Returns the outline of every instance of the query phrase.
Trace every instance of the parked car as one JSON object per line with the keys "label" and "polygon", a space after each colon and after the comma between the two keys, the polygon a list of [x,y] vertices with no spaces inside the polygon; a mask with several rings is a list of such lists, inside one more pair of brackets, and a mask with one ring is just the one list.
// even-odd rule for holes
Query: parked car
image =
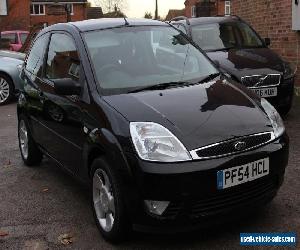
{"label": "parked car", "polygon": [[245,86],[251,89],[258,95],[265,98],[275,106],[281,114],[285,115],[289,112],[292,106],[294,91],[294,73],[289,64],[281,59],[275,52],[268,48],[271,42],[269,38],[263,40],[255,31],[251,26],[238,17],[234,16],[228,16],[224,17],[211,17],[193,18],[189,19],[182,17],[173,18],[172,24],[186,34],[202,49],[206,52],[209,57],[219,65],[222,70],[230,74],[233,79],[241,83]]}
{"label": "parked car", "polygon": [[9,51],[1,51],[0,49],[0,105],[3,105],[8,103],[17,94],[22,86],[22,83],[20,77],[19,78],[21,68],[25,58],[25,54]]}
{"label": "parked car", "polygon": [[92,209],[98,227],[103,236],[110,241],[119,241],[129,233],[131,229],[144,231],[171,232],[195,229],[231,218],[228,213],[237,218],[240,211],[244,214],[272,200],[283,182],[285,169],[288,162],[289,140],[280,116],[270,103],[260,98],[246,88],[223,75],[203,53],[190,42],[188,38],[169,24],[152,20],[134,19],[101,19],[50,26],[39,33],[25,62],[21,76],[25,85],[18,102],[18,128],[20,152],[25,164],[31,166],[40,164],[44,155],[48,156],[73,176],[90,187]]}
{"label": "parked car", "polygon": [[22,46],[25,42],[29,34],[29,32],[27,31],[21,31],[15,30],[17,31],[5,31],[1,32],[1,38],[7,39],[11,40],[10,41],[11,50],[15,51],[19,51],[20,50]]}

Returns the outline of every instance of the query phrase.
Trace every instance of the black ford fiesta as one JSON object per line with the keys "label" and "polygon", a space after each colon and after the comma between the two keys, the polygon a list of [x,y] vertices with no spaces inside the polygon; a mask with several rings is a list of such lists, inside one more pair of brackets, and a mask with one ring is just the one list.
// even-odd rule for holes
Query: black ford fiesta
{"label": "black ford fiesta", "polygon": [[74,177],[90,187],[92,207],[97,225],[103,236],[110,241],[119,241],[132,229],[146,231],[177,232],[210,225],[240,211],[246,212],[251,208],[260,206],[272,200],[281,186],[288,161],[289,143],[282,120],[275,109],[264,99],[260,99],[245,87],[227,78],[216,69],[208,58],[189,42],[186,37],[168,24],[151,20],[121,19],[104,19],[56,25],[44,29],[36,38],[27,57],[21,76],[24,82],[24,88],[18,101],[19,143],[22,157],[26,165],[31,166],[40,164],[44,155],[51,158]]}

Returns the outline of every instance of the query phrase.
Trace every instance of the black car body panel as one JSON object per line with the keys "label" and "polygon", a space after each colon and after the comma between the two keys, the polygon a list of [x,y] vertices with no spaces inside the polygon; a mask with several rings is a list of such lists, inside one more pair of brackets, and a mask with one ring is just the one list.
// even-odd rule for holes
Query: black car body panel
{"label": "black car body panel", "polygon": [[[35,75],[26,69],[27,57],[22,75],[25,85],[18,102],[18,116],[25,115],[28,119],[34,140],[42,151],[53,159],[72,175],[87,185],[91,185],[91,163],[98,157],[103,157],[122,177],[126,195],[124,199],[129,218],[137,229],[151,228],[157,226],[188,228],[204,220],[212,221],[212,217],[207,215],[216,215],[220,212],[226,212],[248,207],[249,203],[267,201],[264,196],[265,187],[252,191],[256,183],[273,184],[267,196],[270,198],[274,196],[281,185],[288,159],[289,138],[285,134],[254,150],[216,159],[168,163],[151,162],[140,159],[132,142],[130,131],[130,122],[155,122],[167,128],[184,144],[188,151],[207,145],[235,138],[264,132],[273,131],[271,122],[261,107],[259,98],[246,88],[222,75],[208,82],[191,84],[183,87],[172,87],[165,89],[110,95],[102,95],[82,36],[83,32],[102,29],[112,29],[124,25],[124,19],[114,19],[55,25],[45,29],[38,35],[37,39],[49,34],[63,34],[74,41],[79,55],[75,63],[80,61],[79,79],[82,89],[81,95],[64,96],[56,94],[53,82],[45,80],[45,69],[47,61],[43,56],[49,49],[49,39],[40,56],[43,63],[40,70]],[[270,174],[262,179],[223,191],[217,190],[217,171],[245,164],[266,157],[270,158]],[[170,214],[159,218],[145,212],[144,201],[148,199],[170,201],[172,205],[166,213]],[[216,205],[208,203],[212,208],[212,213],[200,213],[195,217],[191,209],[192,204],[204,199],[219,199]],[[130,27],[141,26],[168,26],[168,24],[155,21],[135,20],[129,19]],[[239,190],[247,192],[247,202],[238,202],[241,197]],[[227,195],[233,203],[226,203]]]}
{"label": "black car body panel", "polygon": [[[177,135],[187,148],[191,150],[235,137],[239,137],[262,132],[266,132],[271,130],[271,125],[265,114],[261,110],[257,108],[257,104],[245,94],[236,86],[226,81],[218,80],[220,81],[210,83],[171,89],[162,91],[152,91],[133,94],[127,94],[123,96],[109,96],[103,98],[130,121],[152,121],[173,129],[170,130]],[[189,101],[182,105],[181,101],[188,98]],[[210,130],[211,126],[215,129]]]}

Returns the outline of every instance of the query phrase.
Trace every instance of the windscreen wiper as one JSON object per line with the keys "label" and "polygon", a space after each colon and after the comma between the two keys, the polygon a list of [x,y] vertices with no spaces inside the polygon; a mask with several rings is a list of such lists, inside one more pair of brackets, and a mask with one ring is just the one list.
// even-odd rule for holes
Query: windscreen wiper
{"label": "windscreen wiper", "polygon": [[199,84],[204,83],[205,83],[215,79],[217,77],[221,75],[222,74],[218,72],[218,73],[211,74],[207,76],[197,83],[201,83]]}
{"label": "windscreen wiper", "polygon": [[231,49],[237,48],[233,46],[228,46],[230,47],[226,47],[217,49],[205,50],[206,52],[210,52],[225,51],[229,51]]}
{"label": "windscreen wiper", "polygon": [[178,81],[179,82],[174,82],[162,83],[154,85],[147,86],[145,87],[138,88],[128,92],[129,93],[136,93],[149,90],[163,90],[172,87],[181,86],[185,86],[190,84],[192,84],[188,82]]}

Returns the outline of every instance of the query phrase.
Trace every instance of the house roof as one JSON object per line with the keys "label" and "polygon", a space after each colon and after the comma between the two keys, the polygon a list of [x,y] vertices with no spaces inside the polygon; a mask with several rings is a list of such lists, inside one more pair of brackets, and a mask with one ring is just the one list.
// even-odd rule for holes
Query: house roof
{"label": "house roof", "polygon": [[180,10],[176,9],[170,9],[166,17],[166,20],[170,20],[174,18],[179,16],[183,16],[185,14],[185,10],[184,9]]}
{"label": "house roof", "polygon": [[[87,0],[64,0],[62,1],[57,1],[60,3],[87,3]],[[53,4],[57,2],[53,0],[31,0],[31,2],[44,3],[51,3]]]}

